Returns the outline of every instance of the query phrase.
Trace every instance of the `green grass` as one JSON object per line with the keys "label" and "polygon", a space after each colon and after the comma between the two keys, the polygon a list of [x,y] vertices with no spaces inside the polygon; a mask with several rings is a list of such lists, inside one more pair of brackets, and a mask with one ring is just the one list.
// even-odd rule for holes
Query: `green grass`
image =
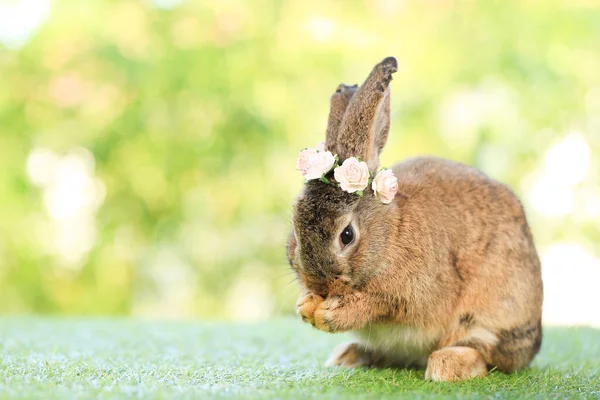
{"label": "green grass", "polygon": [[322,367],[324,361],[334,345],[348,339],[345,335],[331,335],[316,331],[296,320],[288,319],[261,324],[189,323],[147,322],[134,320],[23,318],[2,318],[0,322],[0,398],[42,398],[46,399],[91,398],[219,398],[224,397],[247,398],[396,398],[403,396],[413,398],[567,398],[600,398],[600,330],[589,328],[546,328],[542,351],[529,369],[510,375],[494,372],[488,378],[453,384],[442,384],[423,381],[423,371],[392,370],[348,370]]}

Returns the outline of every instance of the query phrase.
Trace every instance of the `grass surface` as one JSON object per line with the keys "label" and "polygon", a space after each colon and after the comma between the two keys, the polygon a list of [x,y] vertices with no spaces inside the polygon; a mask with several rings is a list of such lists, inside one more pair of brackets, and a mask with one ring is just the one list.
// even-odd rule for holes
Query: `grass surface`
{"label": "grass surface", "polygon": [[132,320],[19,318],[2,318],[0,322],[0,398],[42,398],[46,399],[91,398],[222,398],[397,398],[401,396],[413,398],[443,397],[480,398],[600,398],[600,330],[589,328],[546,328],[542,351],[529,369],[510,375],[494,372],[488,378],[454,384],[442,384],[423,381],[424,371],[390,370],[349,370],[321,367],[328,354],[336,344],[348,340],[347,336],[318,332],[296,320],[289,319],[254,325],[228,324],[144,322]]}

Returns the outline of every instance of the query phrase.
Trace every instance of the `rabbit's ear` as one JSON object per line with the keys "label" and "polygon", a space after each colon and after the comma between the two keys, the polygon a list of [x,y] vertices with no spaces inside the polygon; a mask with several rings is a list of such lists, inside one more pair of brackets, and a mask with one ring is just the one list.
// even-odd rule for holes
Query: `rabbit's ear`
{"label": "rabbit's ear", "polygon": [[375,66],[366,80],[350,100],[341,123],[337,140],[336,150],[341,160],[354,156],[359,156],[368,164],[370,171],[375,171],[379,165],[379,154],[387,139],[390,123],[390,112],[389,83],[392,79],[391,75],[397,71],[397,60],[393,57],[388,57]]}
{"label": "rabbit's ear", "polygon": [[358,85],[349,86],[344,84],[340,84],[332,95],[330,101],[330,109],[326,134],[326,140],[325,145],[326,149],[335,153],[337,152],[339,133],[339,129],[347,107],[351,99],[357,90],[358,89]]}

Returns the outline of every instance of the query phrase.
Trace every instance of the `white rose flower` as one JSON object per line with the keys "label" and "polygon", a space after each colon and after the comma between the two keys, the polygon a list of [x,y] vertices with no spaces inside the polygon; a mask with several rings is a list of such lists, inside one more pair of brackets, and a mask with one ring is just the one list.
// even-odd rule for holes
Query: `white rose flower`
{"label": "white rose flower", "polygon": [[341,166],[335,168],[334,173],[335,180],[339,183],[341,188],[348,193],[352,193],[363,190],[367,187],[369,178],[370,176],[368,167],[366,163],[358,160],[354,157],[350,157],[343,162]]}
{"label": "white rose flower", "polygon": [[301,172],[304,176],[310,164],[310,160],[317,154],[317,150],[308,148],[309,149],[305,149],[300,152],[298,157],[296,167],[297,165],[297,170]]}
{"label": "white rose flower", "polygon": [[377,174],[373,180],[372,185],[372,189],[377,197],[385,204],[389,204],[394,198],[398,190],[397,177],[393,173],[392,169],[384,169]]}
{"label": "white rose flower", "polygon": [[305,149],[300,152],[297,162],[297,168],[304,176],[306,180],[320,179],[323,174],[325,174],[331,170],[335,162],[335,157],[330,151],[319,151],[319,146],[314,149]]}

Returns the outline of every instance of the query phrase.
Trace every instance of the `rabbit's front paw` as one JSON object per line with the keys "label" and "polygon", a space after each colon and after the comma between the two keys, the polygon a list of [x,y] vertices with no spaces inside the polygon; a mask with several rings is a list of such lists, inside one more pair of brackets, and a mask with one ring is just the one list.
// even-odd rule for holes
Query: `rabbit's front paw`
{"label": "rabbit's front paw", "polygon": [[309,323],[314,326],[315,325],[314,318],[314,313],[318,306],[324,302],[324,299],[320,296],[313,293],[309,293],[299,298],[296,304],[296,308],[297,314],[301,317],[303,321]]}
{"label": "rabbit's front paw", "polygon": [[332,296],[320,304],[314,312],[314,327],[320,330],[331,333],[348,330],[348,323],[346,314],[342,303],[344,296]]}

